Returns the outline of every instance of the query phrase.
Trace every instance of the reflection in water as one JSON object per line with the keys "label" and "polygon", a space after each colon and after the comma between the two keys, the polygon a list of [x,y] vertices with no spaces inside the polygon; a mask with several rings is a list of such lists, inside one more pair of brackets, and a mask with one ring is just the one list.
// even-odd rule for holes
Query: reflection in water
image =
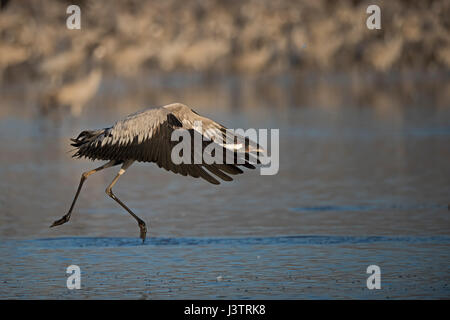
{"label": "reflection in water", "polygon": [[[46,117],[40,116],[34,98],[38,96],[39,83],[24,90],[6,85],[1,88],[0,127],[0,273],[0,298],[21,297],[96,298],[100,297],[159,298],[177,297],[276,298],[334,297],[345,298],[427,297],[448,298],[449,221],[450,167],[450,116],[448,93],[437,85],[447,78],[440,75],[419,78],[383,80],[368,76],[357,82],[344,76],[270,77],[258,79],[231,77],[207,80],[201,75],[172,75],[160,79],[156,76],[127,82],[111,78],[104,79],[97,95],[85,108],[79,118],[69,117],[61,110]],[[180,101],[232,128],[280,128],[280,172],[273,177],[251,172],[217,188],[196,180],[167,173],[151,164],[139,164],[128,171],[114,190],[149,224],[149,242],[144,246],[138,245],[135,222],[103,192],[117,172],[105,170],[87,181],[70,222],[56,231],[47,227],[68,209],[82,172],[97,165],[89,161],[70,159],[69,139],[85,129],[102,128],[132,112],[150,105],[161,105]],[[71,263],[80,264],[86,277],[85,290],[77,293],[66,293],[64,267]],[[384,292],[364,292],[365,267],[377,263],[385,272]],[[219,275],[224,281],[216,283]]]}

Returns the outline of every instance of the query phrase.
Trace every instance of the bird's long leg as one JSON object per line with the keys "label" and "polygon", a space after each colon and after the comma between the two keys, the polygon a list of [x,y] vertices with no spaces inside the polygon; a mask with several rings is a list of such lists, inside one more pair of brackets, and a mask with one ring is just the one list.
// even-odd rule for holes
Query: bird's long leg
{"label": "bird's long leg", "polygon": [[125,209],[138,223],[140,230],[140,237],[144,243],[145,240],[147,231],[145,222],[136,215],[120,200],[116,197],[112,191],[112,188],[118,180],[122,174],[124,174],[127,169],[131,166],[134,161],[133,160],[129,160],[125,162],[124,163],[121,168],[117,175],[111,183],[107,188],[106,190],[106,194],[107,194]]}
{"label": "bird's long leg", "polygon": [[83,185],[84,181],[92,174],[99,171],[115,165],[119,164],[117,161],[113,160],[97,168],[83,173],[77,190],[74,198],[69,210],[67,214],[65,215],[60,219],[55,221],[50,227],[52,227],[60,225],[65,223],[69,221],[71,214],[78,197]]}

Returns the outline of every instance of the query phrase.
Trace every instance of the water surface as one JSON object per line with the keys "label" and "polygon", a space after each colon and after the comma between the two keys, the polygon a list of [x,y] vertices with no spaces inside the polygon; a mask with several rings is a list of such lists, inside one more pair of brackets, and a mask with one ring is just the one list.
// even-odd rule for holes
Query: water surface
{"label": "water surface", "polygon": [[[150,78],[147,85],[162,94],[126,94],[130,88],[112,80],[105,80],[97,97],[88,105],[79,118],[72,117],[63,111],[46,116],[40,115],[33,99],[21,96],[20,90],[3,88],[0,120],[0,298],[65,299],[75,298],[152,299],[185,298],[299,299],[310,298],[449,298],[450,225],[448,205],[450,201],[450,108],[436,106],[431,98],[413,104],[401,103],[366,105],[362,102],[342,98],[343,105],[299,100],[294,93],[296,84],[288,79],[279,87],[266,85],[262,93],[232,78],[219,85],[202,87],[193,78],[156,85]],[[234,128],[280,128],[280,170],[276,176],[261,176],[258,171],[247,172],[230,183],[213,186],[203,181],[171,174],[152,164],[134,164],[115,186],[115,194],[146,221],[149,227],[147,242],[142,246],[135,221],[103,192],[119,169],[115,167],[93,175],[86,182],[70,222],[57,228],[47,228],[53,221],[67,212],[82,172],[101,164],[84,160],[71,160],[68,139],[85,129],[102,128],[148,104],[153,105],[168,103],[180,100],[221,123]],[[82,271],[82,290],[66,289],[66,267],[72,264],[79,265]],[[368,290],[366,268],[373,264],[380,266],[382,274],[382,290]],[[271,101],[271,107],[260,101]],[[337,88],[346,85],[338,81]]]}

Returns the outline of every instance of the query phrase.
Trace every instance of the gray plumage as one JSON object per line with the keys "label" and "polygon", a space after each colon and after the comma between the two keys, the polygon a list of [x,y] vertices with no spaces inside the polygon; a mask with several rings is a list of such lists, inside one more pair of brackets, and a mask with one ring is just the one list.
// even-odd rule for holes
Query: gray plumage
{"label": "gray plumage", "polygon": [[[140,238],[145,241],[147,230],[145,222],[135,214],[113,193],[112,188],[121,176],[135,161],[146,162],[152,162],[169,171],[186,176],[199,177],[213,184],[219,184],[219,179],[226,181],[232,181],[231,175],[244,173],[239,167],[254,169],[253,163],[259,163],[258,158],[259,154],[264,151],[258,144],[245,137],[228,130],[222,125],[202,116],[183,104],[177,103],[158,108],[152,108],[130,115],[123,120],[118,121],[111,127],[98,130],[87,130],[80,133],[77,138],[71,139],[76,151],[72,157],[84,157],[94,160],[108,160],[107,163],[97,168],[83,173],[73,201],[67,214],[53,223],[51,227],[61,225],[69,221],[74,207],[85,180],[92,174],[104,169],[121,164],[121,169],[111,183],[106,189],[106,193],[126,210],[138,223],[140,230]],[[181,141],[172,141],[171,136],[175,129],[185,129],[190,134],[185,136],[191,139],[191,154],[187,155],[192,162],[176,164],[172,162],[172,149]],[[221,162],[206,163],[202,156],[205,152],[215,158],[217,150],[217,158],[221,155]],[[194,141],[201,141],[201,151],[196,147]],[[199,162],[193,162],[200,152]],[[195,125],[201,123],[201,129]]]}
{"label": "gray plumage", "polygon": [[[230,136],[225,127],[205,117],[200,116],[194,111],[183,104],[175,103],[163,107],[147,109],[128,116],[123,120],[116,122],[112,127],[93,131],[83,131],[76,139],[72,139],[73,143],[77,150],[73,157],[85,157],[95,160],[115,160],[123,162],[127,160],[133,160],[143,162],[154,162],[160,167],[177,174],[188,175],[196,178],[200,177],[213,184],[219,184],[217,177],[228,182],[233,179],[226,174],[234,175],[244,173],[238,166],[242,166],[252,169],[256,168],[250,163],[251,153],[262,150],[255,142],[238,135]],[[179,141],[171,141],[171,135],[174,130],[182,128],[191,131],[192,135],[200,133],[194,130],[195,121],[201,121],[204,136],[215,139],[213,143],[225,144],[227,138],[242,147],[235,150],[233,156],[237,158],[248,157],[242,164],[237,164],[237,160],[233,163],[222,161],[228,164],[174,164],[171,160],[171,150]],[[230,158],[230,150],[223,146],[224,151]],[[217,138],[222,138],[222,141],[217,141]],[[209,143],[204,143],[205,148]]]}

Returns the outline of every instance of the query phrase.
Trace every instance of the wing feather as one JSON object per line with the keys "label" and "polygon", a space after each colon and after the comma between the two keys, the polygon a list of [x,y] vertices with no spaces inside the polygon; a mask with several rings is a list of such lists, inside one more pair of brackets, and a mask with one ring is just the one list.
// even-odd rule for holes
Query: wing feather
{"label": "wing feather", "polygon": [[[259,152],[263,149],[257,144],[248,139],[228,131],[225,127],[205,117],[201,116],[187,106],[180,104],[174,104],[163,107],[148,109],[131,115],[122,120],[116,122],[112,127],[94,131],[84,131],[76,139],[72,139],[73,145],[78,149],[74,156],[90,158],[94,160],[117,160],[121,161],[132,160],[144,162],[154,162],[160,167],[172,172],[186,176],[199,177],[213,184],[220,184],[216,177],[226,181],[234,180],[228,175],[236,175],[244,173],[238,166],[241,166],[252,169],[256,168],[250,163],[250,152]],[[179,127],[190,131],[192,142],[195,134],[200,134],[211,141],[204,141],[202,150],[196,150],[192,144],[191,153],[191,160],[194,160],[195,152],[199,153],[204,151],[207,146],[212,143],[223,150],[225,164],[208,164],[204,163],[198,164],[174,164],[171,159],[171,150],[179,141],[171,141],[171,134]],[[201,121],[202,130],[195,126],[197,121]],[[243,159],[243,163],[238,163],[237,159]]]}

